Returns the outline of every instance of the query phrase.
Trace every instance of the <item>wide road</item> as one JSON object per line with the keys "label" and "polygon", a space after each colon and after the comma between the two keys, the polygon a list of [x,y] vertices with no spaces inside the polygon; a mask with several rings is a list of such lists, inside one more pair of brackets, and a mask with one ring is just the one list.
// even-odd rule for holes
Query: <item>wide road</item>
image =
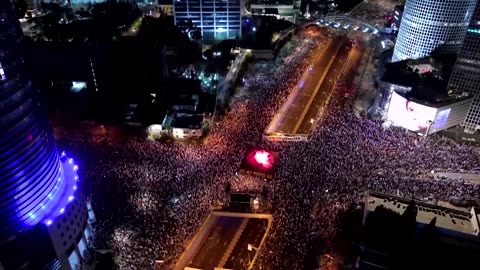
{"label": "wide road", "polygon": [[335,61],[328,71],[311,105],[308,109],[296,133],[301,134],[305,134],[309,133],[318,117],[320,112],[327,102],[338,79],[342,76],[342,82],[346,80],[350,81],[354,78],[358,68],[358,63],[362,54],[363,50],[358,46],[351,47],[350,42],[346,42],[340,49],[336,56]]}
{"label": "wide road", "polygon": [[189,267],[197,268],[207,270],[212,270],[217,267],[229,245],[233,239],[244,218],[238,217],[228,217],[222,216],[217,220],[209,234],[200,247],[197,253],[194,257],[189,265]]}
{"label": "wide road", "polygon": [[322,50],[316,58],[314,62],[310,67],[306,75],[299,84],[297,89],[289,96],[284,106],[287,106],[285,113],[276,119],[277,123],[271,123],[271,125],[275,125],[276,127],[272,129],[268,128],[267,132],[275,132],[287,134],[295,134],[304,117],[305,113],[312,101],[320,84],[322,83],[324,77],[329,70],[329,66],[334,64],[337,53],[346,39],[345,37],[336,37],[327,44],[324,50]]}
{"label": "wide road", "polygon": [[[256,249],[260,244],[262,239],[266,232],[268,224],[268,219],[250,218],[247,225],[242,233],[223,268],[229,269],[242,270],[247,270],[249,265],[253,259],[257,251]],[[248,248],[248,244],[250,244],[255,248],[249,252]]]}

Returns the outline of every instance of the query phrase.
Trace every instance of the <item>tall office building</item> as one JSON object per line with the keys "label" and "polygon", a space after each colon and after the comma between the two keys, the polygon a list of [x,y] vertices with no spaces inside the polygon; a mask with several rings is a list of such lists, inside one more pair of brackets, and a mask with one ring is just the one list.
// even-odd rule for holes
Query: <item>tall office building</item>
{"label": "tall office building", "polygon": [[440,53],[458,53],[461,48],[470,20],[476,4],[477,0],[407,0],[404,10],[401,24],[393,56],[392,61],[395,62],[407,59],[417,59],[429,55],[434,51]]}
{"label": "tall office building", "polygon": [[241,0],[174,0],[174,20],[177,25],[184,20],[190,20],[201,29],[201,33],[204,40],[221,40],[229,38],[235,38],[241,34]]}
{"label": "tall office building", "polygon": [[463,45],[456,62],[449,84],[449,89],[450,89],[456,92],[467,92],[473,95],[474,99],[464,123],[464,128],[468,131],[480,130],[480,2],[478,2],[464,40]]}
{"label": "tall office building", "polygon": [[14,0],[0,0],[0,7],[0,269],[72,269],[79,263],[87,247],[88,240],[91,236],[89,221],[93,219],[93,212],[90,212],[84,197],[78,187],[77,165],[64,154],[59,154],[56,145],[53,134],[46,116],[40,107],[38,93],[32,86],[24,70],[24,62],[20,55],[22,35],[15,13]]}

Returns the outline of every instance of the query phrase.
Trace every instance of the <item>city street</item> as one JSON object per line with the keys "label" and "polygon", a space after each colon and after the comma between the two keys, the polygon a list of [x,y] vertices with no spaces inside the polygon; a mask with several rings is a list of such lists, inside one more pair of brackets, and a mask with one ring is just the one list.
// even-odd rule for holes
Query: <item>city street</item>
{"label": "city street", "polygon": [[324,107],[326,102],[327,102],[336,83],[342,74],[344,67],[349,56],[350,48],[350,44],[344,43],[340,48],[335,57],[334,63],[330,67],[324,79],[316,91],[316,94],[311,104],[306,111],[302,120],[295,133],[304,134],[308,134],[313,127],[317,119],[320,115],[319,114]]}
{"label": "city street", "polygon": [[[188,265],[189,267],[207,270],[212,270],[216,267],[221,267],[231,269],[246,270],[254,258],[258,248],[259,248],[267,230],[268,224],[268,219],[262,218],[236,217],[228,216],[219,216],[217,220],[208,228],[209,232],[203,240],[195,254]],[[248,249],[248,244],[252,245],[252,250]]]}
{"label": "city street", "polygon": [[245,218],[233,217],[220,217],[211,230],[205,241],[200,247],[198,252],[191,261],[190,267],[205,269],[213,269],[218,266],[224,254],[244,219]]}
{"label": "city street", "polygon": [[[307,134],[305,133],[298,132],[300,127],[304,121],[309,121],[310,119],[305,120],[305,116],[313,102],[321,87],[324,81],[330,77],[328,72],[331,66],[337,67],[338,53],[342,45],[346,39],[342,37],[336,37],[327,44],[324,50],[320,52],[316,58],[314,63],[309,69],[300,82],[297,87],[288,98],[287,102],[282,107],[279,113],[274,118],[267,129],[268,134],[280,133],[287,134]],[[327,92],[319,95],[329,96]],[[326,89],[322,87],[322,92]]]}

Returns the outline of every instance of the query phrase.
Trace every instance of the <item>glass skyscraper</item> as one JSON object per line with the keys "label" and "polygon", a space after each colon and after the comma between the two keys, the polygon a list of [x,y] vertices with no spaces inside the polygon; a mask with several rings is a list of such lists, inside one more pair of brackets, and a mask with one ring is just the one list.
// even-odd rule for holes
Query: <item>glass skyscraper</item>
{"label": "glass skyscraper", "polygon": [[184,20],[191,20],[196,26],[200,28],[202,36],[204,40],[221,40],[229,38],[234,38],[240,35],[241,27],[241,0],[174,0],[174,20],[177,25]]}
{"label": "glass skyscraper", "polygon": [[476,4],[477,0],[407,0],[405,6],[392,60],[394,62],[409,59],[418,59],[429,55],[434,51],[441,53],[458,53],[461,47],[473,12]]}
{"label": "glass skyscraper", "polygon": [[88,221],[88,207],[78,185],[77,165],[63,153],[59,154],[48,120],[39,103],[39,93],[32,85],[25,71],[24,62],[21,56],[23,36],[15,13],[14,0],[0,0],[0,7],[0,269],[72,269],[78,264],[86,249],[88,240],[91,236]]}
{"label": "glass skyscraper", "polygon": [[473,95],[474,99],[464,123],[464,128],[471,131],[480,130],[480,2],[478,2],[475,9],[464,40],[462,48],[458,56],[449,84],[449,89],[459,93],[463,92],[467,92]]}

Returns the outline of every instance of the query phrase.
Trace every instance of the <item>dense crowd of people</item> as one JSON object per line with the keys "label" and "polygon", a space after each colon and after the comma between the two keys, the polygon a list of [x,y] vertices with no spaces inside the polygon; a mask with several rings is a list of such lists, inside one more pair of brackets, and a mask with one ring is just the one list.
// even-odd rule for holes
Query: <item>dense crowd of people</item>
{"label": "dense crowd of people", "polygon": [[381,25],[383,19],[386,14],[390,14],[393,12],[396,1],[388,0],[377,0],[375,1],[364,1],[361,3],[350,12],[349,11],[349,16],[357,18],[375,24]]}
{"label": "dense crowd of people", "polygon": [[[479,172],[480,157],[470,148],[445,139],[432,137],[424,140],[395,129],[386,129],[378,122],[355,116],[351,111],[352,101],[344,95],[340,85],[333,95],[309,142],[270,142],[263,139],[263,131],[319,50],[324,47],[327,33],[319,30],[318,35],[298,33],[283,49],[276,60],[255,63],[246,74],[243,89],[233,98],[230,112],[217,121],[202,145],[194,144],[147,142],[139,138],[117,137],[99,137],[82,134],[74,134],[60,141],[60,146],[71,151],[68,155],[78,156],[81,177],[86,194],[90,196],[97,218],[95,248],[113,249],[121,269],[151,269],[155,259],[162,259],[172,264],[184,250],[186,245],[215,204],[224,199],[226,183],[231,183],[233,191],[254,193],[266,188],[274,220],[271,233],[255,265],[255,269],[299,269],[312,246],[319,252],[337,253],[346,243],[340,225],[342,215],[351,209],[357,209],[366,189],[422,199],[432,196],[438,199],[447,199],[451,196],[479,195],[479,187],[456,181],[433,180],[431,170],[453,172],[463,170]],[[274,178],[270,181],[239,175],[237,172],[245,152],[255,147],[278,152],[280,156]]]}

